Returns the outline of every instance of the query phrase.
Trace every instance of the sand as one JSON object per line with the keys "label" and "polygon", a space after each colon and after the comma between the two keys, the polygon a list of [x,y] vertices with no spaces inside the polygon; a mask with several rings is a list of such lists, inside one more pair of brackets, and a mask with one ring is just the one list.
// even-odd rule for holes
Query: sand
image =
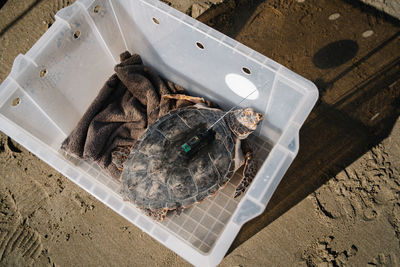
{"label": "sand", "polygon": [[[319,84],[321,99],[302,129],[299,155],[286,175],[263,215],[245,225],[220,266],[286,266],[290,265],[329,266],[398,266],[400,261],[400,171],[399,68],[398,23],[370,10],[338,0],[298,3],[294,1],[289,3],[253,1],[245,5],[240,1],[226,1],[214,6],[198,2],[193,15]],[[95,265],[110,266],[189,266],[184,260],[145,234],[37,158],[4,134],[0,133],[0,265],[79,266]],[[0,10],[0,81],[7,77],[17,53],[25,53],[54,21],[55,12],[73,1],[9,1]],[[358,44],[355,54],[348,53],[350,48],[332,50],[342,56],[347,52],[348,59],[333,66],[326,66],[327,62],[315,56],[324,47],[337,40],[352,40]],[[172,5],[189,14],[193,9],[184,2],[170,1]],[[339,11],[342,17],[332,22],[327,17]],[[373,35],[365,39],[363,32],[373,29]],[[204,4],[212,7],[204,9]]]}

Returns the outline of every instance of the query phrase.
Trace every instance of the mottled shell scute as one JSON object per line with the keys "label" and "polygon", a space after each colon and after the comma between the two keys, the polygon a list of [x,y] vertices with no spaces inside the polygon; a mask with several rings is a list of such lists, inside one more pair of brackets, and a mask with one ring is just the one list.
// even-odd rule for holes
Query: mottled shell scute
{"label": "mottled shell scute", "polygon": [[170,120],[165,120],[159,123],[157,126],[156,130],[161,134],[167,139],[170,140],[172,139],[180,133],[184,131],[188,128],[187,124],[181,119],[180,118],[177,113],[177,116],[173,117],[173,122],[172,124]]}
{"label": "mottled shell scute", "polygon": [[215,139],[198,153],[190,160],[185,160],[179,156],[181,147],[188,137],[192,136],[200,125],[209,127],[224,114],[221,110],[195,107],[191,107],[173,111],[156,121],[142,136],[132,150],[128,159],[125,163],[121,178],[122,182],[122,195],[140,208],[146,208],[151,210],[166,209],[176,209],[182,207],[187,207],[216,193],[234,174],[235,138],[225,121],[221,120],[213,129],[215,133]]}
{"label": "mottled shell scute", "polygon": [[181,120],[183,120],[189,128],[190,127],[194,127],[197,125],[200,115],[201,120],[207,121],[207,120],[199,110],[195,109],[191,109],[191,112],[187,112],[185,109],[177,112],[177,116],[179,116]]}
{"label": "mottled shell scute", "polygon": [[[197,164],[193,164],[193,165],[189,167],[190,172],[191,172],[193,179],[199,192],[201,192],[208,189],[213,185],[214,185],[216,181],[219,181],[220,177],[220,175],[215,169],[212,165],[212,160],[208,157],[202,157],[197,160]],[[207,177],[216,177],[213,179],[207,179]]]}
{"label": "mottled shell scute", "polygon": [[189,198],[194,195],[197,191],[195,182],[188,169],[177,166],[176,165],[174,170],[169,170],[168,175],[167,185],[169,189],[170,195],[179,200],[183,200]]}

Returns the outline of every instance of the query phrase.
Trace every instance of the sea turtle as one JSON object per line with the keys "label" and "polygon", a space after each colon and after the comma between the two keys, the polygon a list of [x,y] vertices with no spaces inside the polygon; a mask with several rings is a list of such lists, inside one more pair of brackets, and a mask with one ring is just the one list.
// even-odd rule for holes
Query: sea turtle
{"label": "sea turtle", "polygon": [[[231,111],[210,130],[209,140],[194,154],[187,155],[186,143],[191,136],[196,136],[200,129],[206,129],[225,114],[222,110],[208,107],[197,98],[184,96],[186,99],[195,101],[196,105],[175,110],[160,118],[147,129],[130,152],[124,164],[121,179],[122,187],[121,192],[125,200],[131,201],[139,208],[145,210],[147,214],[157,220],[162,221],[165,217],[168,210],[175,210],[180,211],[213,195],[227,183],[237,169],[244,165],[243,178],[236,190],[234,198],[240,195],[255,176],[256,169],[249,146],[244,141],[255,129],[264,116],[250,108],[238,109]],[[181,99],[183,95],[168,95],[163,97]]]}

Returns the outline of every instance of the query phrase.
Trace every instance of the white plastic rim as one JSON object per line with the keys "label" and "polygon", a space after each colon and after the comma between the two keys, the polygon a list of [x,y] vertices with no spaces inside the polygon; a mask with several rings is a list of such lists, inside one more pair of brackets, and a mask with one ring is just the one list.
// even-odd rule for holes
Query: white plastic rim
{"label": "white plastic rim", "polygon": [[232,73],[227,75],[226,74],[225,81],[226,83],[231,90],[236,94],[241,97],[246,98],[250,100],[256,100],[259,96],[259,92],[256,87],[251,81],[246,78],[242,76],[237,74]]}

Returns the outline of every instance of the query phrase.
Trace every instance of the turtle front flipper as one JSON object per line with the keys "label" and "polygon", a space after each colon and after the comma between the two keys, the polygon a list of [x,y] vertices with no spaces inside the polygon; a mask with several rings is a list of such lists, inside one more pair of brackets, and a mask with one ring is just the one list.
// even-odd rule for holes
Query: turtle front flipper
{"label": "turtle front flipper", "polygon": [[167,94],[160,96],[162,97],[160,107],[160,115],[164,115],[168,113],[169,112],[171,108],[165,110],[165,107],[174,107],[171,109],[177,109],[195,105],[201,105],[206,107],[210,107],[212,106],[210,102],[200,97],[196,97],[182,94]]}
{"label": "turtle front flipper", "polygon": [[243,177],[239,184],[236,188],[235,192],[234,197],[235,198],[239,197],[242,193],[244,193],[246,189],[250,184],[256,175],[257,174],[258,166],[257,162],[253,157],[253,152],[252,152],[248,143],[245,139],[242,142],[242,150],[245,154],[245,161],[242,175]]}

